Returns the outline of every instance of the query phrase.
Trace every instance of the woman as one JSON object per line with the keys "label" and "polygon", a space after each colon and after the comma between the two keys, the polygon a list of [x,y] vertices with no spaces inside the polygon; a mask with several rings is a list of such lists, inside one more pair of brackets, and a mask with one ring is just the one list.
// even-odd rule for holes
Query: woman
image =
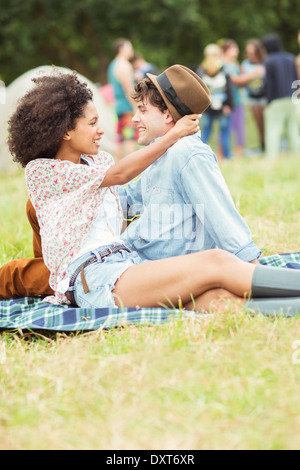
{"label": "woman", "polygon": [[245,142],[245,126],[244,107],[242,101],[242,97],[239,88],[245,86],[254,79],[259,78],[265,75],[265,71],[263,67],[255,67],[255,69],[244,73],[238,61],[239,52],[239,48],[237,44],[233,39],[228,39],[222,47],[224,67],[226,72],[228,73],[233,84],[232,91],[233,89],[233,98],[234,106],[231,115],[231,132],[236,134],[236,154],[240,157],[243,155]]}
{"label": "woman", "polygon": [[233,40],[229,39],[222,45],[222,57],[225,71],[230,77],[233,84],[232,88],[233,98],[233,108],[231,114],[231,134],[235,134],[235,154],[239,157],[243,156],[245,141],[245,134],[244,111],[242,100],[239,88],[240,84],[236,81],[241,73],[240,66],[238,62],[239,50],[237,43]]}
{"label": "woman", "polygon": [[[261,76],[257,76],[247,83],[248,99],[251,109],[259,134],[261,149],[263,152],[265,147],[264,140],[264,110],[267,104],[265,75]],[[247,59],[242,62],[242,71],[247,74],[259,70],[264,67],[265,51],[262,42],[257,39],[252,39],[247,41],[245,49]]]}
{"label": "woman", "polygon": [[225,72],[221,58],[221,48],[216,44],[210,44],[204,48],[204,59],[197,70],[197,73],[208,87],[211,93],[211,104],[203,114],[201,122],[202,133],[201,137],[204,143],[208,142],[212,129],[213,121],[218,120],[220,132],[220,141],[222,150],[218,155],[218,159],[222,160],[224,156],[227,159],[231,157],[230,142],[230,118],[231,110],[233,106],[231,84],[230,78]]}
{"label": "woman", "polygon": [[[50,284],[56,295],[44,300],[54,303],[72,303],[81,307],[141,306],[146,307],[156,306],[167,298],[174,304],[180,303],[187,309],[208,310],[211,301],[219,299],[221,294],[227,298],[243,300],[255,288],[272,272],[289,271],[255,266],[241,261],[235,256],[221,250],[213,250],[167,259],[142,263],[137,254],[129,251],[120,241],[120,225],[122,220],[116,185],[124,184],[139,174],[182,136],[197,131],[199,115],[187,116],[179,121],[171,131],[154,143],[129,155],[116,164],[112,164],[112,156],[99,151],[102,131],[99,125],[97,111],[92,101],[92,94],[76,75],[55,73],[34,79],[35,85],[23,98],[9,123],[9,146],[15,160],[26,167],[25,174],[29,195],[37,214],[41,233],[44,261],[50,271]],[[299,276],[296,285],[291,295],[298,295]],[[254,270],[258,283],[253,281]],[[282,285],[280,277],[277,284]]]}

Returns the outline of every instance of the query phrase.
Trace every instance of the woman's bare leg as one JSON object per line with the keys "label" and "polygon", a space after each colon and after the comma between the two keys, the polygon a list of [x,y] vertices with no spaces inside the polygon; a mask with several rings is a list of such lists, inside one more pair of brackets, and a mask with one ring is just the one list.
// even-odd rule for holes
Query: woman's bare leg
{"label": "woman's bare leg", "polygon": [[218,289],[213,289],[204,293],[195,299],[193,299],[184,306],[185,310],[190,310],[194,311],[211,313],[215,311],[220,311],[227,310],[228,306],[228,301],[231,301],[231,309],[235,311],[235,310],[240,308],[245,302],[245,300],[238,296],[229,292],[226,290],[220,288]]}
{"label": "woman's bare leg", "polygon": [[117,305],[127,307],[154,307],[161,303],[166,303],[169,298],[176,307],[180,298],[183,306],[189,305],[191,298],[196,299],[204,293],[213,289],[224,289],[235,298],[243,298],[250,295],[253,273],[255,265],[243,262],[233,255],[222,250],[208,250],[203,252],[143,263],[129,268],[116,283],[114,291]]}
{"label": "woman's bare leg", "polygon": [[259,105],[254,105],[250,108],[252,109],[253,116],[255,120],[258,130],[261,144],[264,145],[264,137],[265,133],[264,128],[264,117],[263,113],[264,111],[264,107]]}

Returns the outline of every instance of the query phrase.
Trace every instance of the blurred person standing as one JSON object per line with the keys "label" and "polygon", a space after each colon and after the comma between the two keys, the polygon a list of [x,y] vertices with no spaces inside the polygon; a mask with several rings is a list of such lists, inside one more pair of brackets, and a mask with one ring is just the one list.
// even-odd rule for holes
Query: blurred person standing
{"label": "blurred person standing", "polygon": [[294,55],[285,51],[282,46],[281,40],[277,34],[270,34],[263,37],[262,41],[267,52],[265,64],[266,68],[267,98],[268,103],[265,110],[265,133],[266,155],[268,159],[276,159],[280,152],[280,144],[282,133],[286,134],[288,150],[293,154],[299,154],[299,131],[297,121],[296,105],[293,103],[292,96],[295,92],[293,85],[298,78]]}
{"label": "blurred person standing", "polygon": [[[300,96],[299,91],[298,89],[297,98],[297,103],[296,108],[297,120],[299,132],[300,134]],[[298,77],[299,82],[300,80],[300,52],[296,57],[296,65]],[[300,49],[300,30],[298,30],[297,38],[299,47]],[[300,148],[300,144],[299,142],[299,146]]]}
{"label": "blurred person standing", "polygon": [[[300,79],[300,52],[296,57],[296,65],[298,77],[299,81]],[[297,38],[299,49],[300,47],[300,30],[298,30]]]}
{"label": "blurred person standing", "polygon": [[[248,98],[248,102],[250,106],[252,114],[258,130],[261,149],[263,152],[265,149],[264,112],[267,103],[266,88],[266,83],[265,72],[264,75],[255,77],[247,83],[246,87]],[[242,71],[246,73],[253,72],[259,68],[264,67],[265,54],[265,50],[260,39],[251,39],[247,41],[245,48],[246,58],[242,63]]]}
{"label": "blurred person standing", "polygon": [[109,64],[108,71],[108,80],[113,88],[115,103],[115,110],[117,117],[117,142],[115,156],[115,160],[118,161],[124,156],[134,151],[137,147],[136,136],[136,132],[131,121],[135,111],[135,104],[131,97],[134,86],[134,72],[130,60],[133,56],[134,52],[131,42],[127,39],[120,38],[115,41],[114,45],[115,59]]}
{"label": "blurred person standing", "polygon": [[233,83],[232,89],[233,97],[233,104],[234,106],[231,113],[231,134],[235,134],[236,138],[235,143],[235,155],[242,158],[245,144],[245,133],[244,112],[241,94],[240,93],[239,87],[235,82],[234,77],[240,75],[241,69],[238,59],[239,53],[239,48],[236,42],[232,39],[227,39],[222,46],[222,58],[225,72],[229,75]]}
{"label": "blurred person standing", "polygon": [[201,137],[203,142],[207,143],[210,137],[214,120],[218,120],[220,135],[221,151],[219,151],[217,156],[219,161],[225,158],[231,158],[230,131],[230,116],[233,105],[232,94],[232,84],[228,74],[226,74],[221,58],[221,48],[216,44],[208,44],[204,50],[204,60],[197,69],[197,73],[202,79],[209,89],[211,94],[211,105],[204,111],[201,121]]}
{"label": "blurred person standing", "polygon": [[137,82],[147,77],[147,73],[150,73],[156,75],[158,74],[158,70],[156,66],[149,62],[147,62],[141,54],[137,52],[133,52],[135,53],[130,61],[133,67],[134,71],[134,77],[136,82]]}

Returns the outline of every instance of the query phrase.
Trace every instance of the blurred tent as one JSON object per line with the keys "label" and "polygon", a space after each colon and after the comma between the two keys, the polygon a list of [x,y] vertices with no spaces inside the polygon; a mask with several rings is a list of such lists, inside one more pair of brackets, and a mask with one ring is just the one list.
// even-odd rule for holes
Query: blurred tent
{"label": "blurred tent", "polygon": [[[41,66],[25,73],[13,81],[6,89],[6,93],[5,104],[0,104],[0,172],[9,173],[16,171],[18,165],[12,161],[12,157],[6,144],[7,136],[7,124],[10,117],[15,110],[19,99],[30,89],[33,84],[31,79],[41,73],[43,74],[51,71],[54,68],[51,66]],[[101,149],[114,155],[115,131],[115,115],[113,106],[107,102],[104,96],[96,85],[82,75],[78,74],[79,79],[86,82],[93,93],[94,104],[98,108],[100,124],[104,132],[101,142]],[[70,73],[70,69],[59,67],[54,67],[64,73]]]}

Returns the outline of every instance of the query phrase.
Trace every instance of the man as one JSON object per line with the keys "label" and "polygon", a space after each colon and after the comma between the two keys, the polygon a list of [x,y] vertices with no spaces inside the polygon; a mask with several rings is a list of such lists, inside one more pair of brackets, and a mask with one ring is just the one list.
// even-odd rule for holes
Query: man
{"label": "man", "polygon": [[268,103],[265,112],[265,133],[266,155],[269,159],[277,159],[280,149],[281,134],[285,131],[287,139],[288,149],[292,154],[299,155],[299,135],[296,110],[297,106],[293,103],[292,96],[295,91],[295,85],[298,79],[294,56],[284,51],[279,37],[273,33],[263,38],[263,44],[268,54],[265,61],[266,73],[267,97]]}
{"label": "man", "polygon": [[[173,146],[143,173],[139,179],[121,190],[123,210],[128,212],[128,220],[140,214],[138,218],[131,223],[123,234],[123,238],[130,248],[137,251],[144,260],[152,260],[219,247],[234,254],[246,262],[256,262],[261,254],[260,249],[253,242],[249,228],[236,209],[218,165],[217,159],[210,147],[202,142],[200,131],[197,134],[183,138]],[[133,120],[139,132],[138,144],[145,145],[167,133],[181,116],[195,111],[197,104],[195,93],[195,83],[200,83],[205,86],[199,77],[189,69],[179,65],[174,65],[158,76],[147,74],[148,78],[138,83],[133,96],[137,104],[137,111]]]}
{"label": "man", "polygon": [[130,153],[136,149],[135,131],[132,122],[132,118],[135,105],[131,98],[131,94],[133,90],[134,82],[134,71],[131,63],[130,62],[134,53],[132,45],[130,41],[126,39],[120,38],[114,42],[115,59],[110,64],[108,70],[108,79],[113,88],[115,103],[115,110],[118,118],[117,127],[117,142],[115,160],[118,161],[124,156]]}
{"label": "man", "polygon": [[141,80],[147,76],[147,73],[151,73],[156,75],[158,72],[156,66],[151,63],[147,62],[146,61],[142,55],[136,52],[135,52],[131,60],[130,61],[133,67],[135,80],[137,82]]}

